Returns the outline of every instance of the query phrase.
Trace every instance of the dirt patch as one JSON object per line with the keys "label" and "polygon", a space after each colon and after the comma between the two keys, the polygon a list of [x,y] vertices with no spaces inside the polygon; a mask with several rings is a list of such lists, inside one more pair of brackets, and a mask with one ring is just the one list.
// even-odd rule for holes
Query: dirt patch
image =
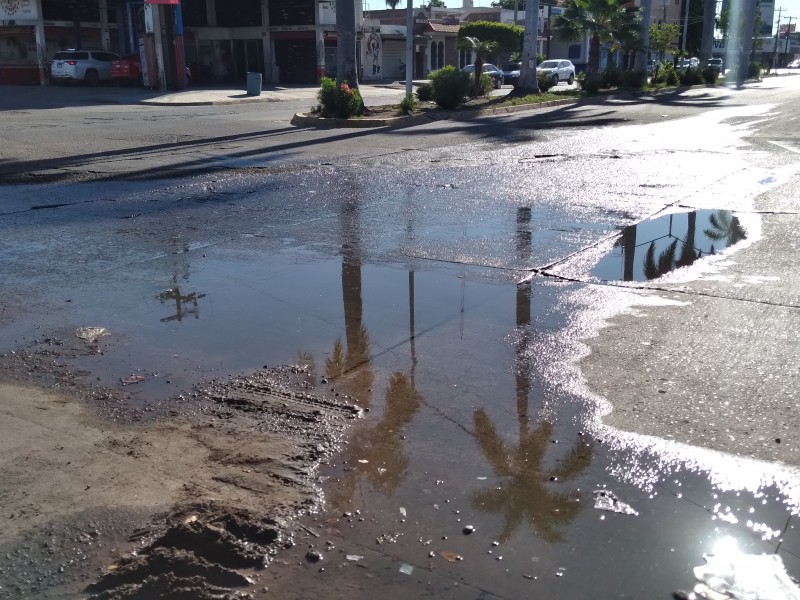
{"label": "dirt patch", "polygon": [[[0,500],[5,523],[0,533],[0,597],[72,597],[85,589],[98,598],[228,598],[252,585],[252,572],[264,567],[291,534],[292,518],[314,507],[321,500],[313,479],[319,461],[334,450],[348,422],[359,414],[358,408],[336,397],[328,398],[315,390],[315,376],[302,367],[284,367],[206,383],[164,408],[141,415],[127,405],[124,391],[81,385],[79,376],[65,367],[65,357],[102,351],[98,341],[86,342],[51,336],[24,350],[0,355],[0,376],[11,383],[0,383]],[[30,549],[49,547],[47,561]],[[87,542],[77,551],[70,539]]]}

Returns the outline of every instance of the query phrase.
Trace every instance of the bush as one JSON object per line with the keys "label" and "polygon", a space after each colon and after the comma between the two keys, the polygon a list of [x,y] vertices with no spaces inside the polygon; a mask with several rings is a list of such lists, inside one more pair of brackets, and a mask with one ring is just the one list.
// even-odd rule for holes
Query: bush
{"label": "bush", "polygon": [[761,65],[755,62],[751,62],[748,66],[748,78],[753,79],[761,79]]}
{"label": "bush", "polygon": [[647,82],[647,72],[643,70],[636,70],[632,71],[624,71],[622,74],[622,84],[625,88],[639,90],[643,89]]}
{"label": "bush", "polygon": [[701,71],[703,81],[707,84],[716,84],[718,77],[718,72],[715,68],[707,67]]}
{"label": "bush", "polygon": [[681,74],[680,79],[681,84],[687,86],[697,85],[703,83],[703,79],[698,69],[689,67]]}
{"label": "bush", "polygon": [[588,75],[581,81],[581,88],[589,94],[594,94],[598,93],[602,86],[603,82],[602,75],[600,74],[594,74]]}
{"label": "bush", "polygon": [[671,86],[677,86],[680,82],[680,77],[677,71],[670,65],[669,69],[665,69],[666,76],[665,77],[665,81],[666,85]]}
{"label": "bush", "polygon": [[418,86],[416,93],[418,100],[423,102],[427,101],[431,101],[433,98],[433,89],[431,84],[426,82]]}
{"label": "bush", "polygon": [[401,102],[399,106],[401,113],[407,114],[412,113],[417,107],[417,103],[412,93],[407,93],[404,98]]}
{"label": "bush", "polygon": [[429,74],[432,90],[432,96],[437,105],[446,109],[453,109],[459,106],[463,101],[466,96],[471,84],[471,76],[452,65],[448,65],[440,69]]}
{"label": "bush", "polygon": [[538,87],[541,93],[545,93],[555,85],[555,79],[550,75],[542,72],[538,72],[537,77]]}
{"label": "bush", "polygon": [[679,85],[680,77],[671,61],[665,61],[664,61],[654,63],[654,71],[651,80],[653,84],[662,84],[672,86]]}
{"label": "bush", "polygon": [[337,87],[335,79],[323,77],[320,88],[317,93],[317,97],[319,104],[315,109],[322,117],[349,118],[362,114],[364,109],[364,105],[359,92],[357,88],[351,88],[345,81]]}
{"label": "bush", "polygon": [[474,74],[471,78],[471,83],[469,93],[470,97],[478,97],[489,96],[494,88],[494,83],[492,78],[487,73],[482,73],[477,88],[475,87]]}
{"label": "bush", "polygon": [[603,87],[609,88],[610,87],[621,87],[623,82],[623,72],[615,65],[611,64],[606,67],[602,73]]}

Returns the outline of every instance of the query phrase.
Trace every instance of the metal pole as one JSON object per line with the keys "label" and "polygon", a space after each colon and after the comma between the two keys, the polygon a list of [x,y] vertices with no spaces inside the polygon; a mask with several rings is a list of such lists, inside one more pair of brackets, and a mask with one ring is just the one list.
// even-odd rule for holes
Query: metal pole
{"label": "metal pole", "polygon": [[788,19],[789,22],[787,28],[786,41],[785,50],[785,54],[788,54],[789,50],[789,46],[791,30],[791,22],[794,17],[789,16]]}
{"label": "metal pole", "polygon": [[413,64],[414,36],[413,27],[413,0],[407,0],[406,31],[406,82],[405,91],[406,95],[412,94]]}

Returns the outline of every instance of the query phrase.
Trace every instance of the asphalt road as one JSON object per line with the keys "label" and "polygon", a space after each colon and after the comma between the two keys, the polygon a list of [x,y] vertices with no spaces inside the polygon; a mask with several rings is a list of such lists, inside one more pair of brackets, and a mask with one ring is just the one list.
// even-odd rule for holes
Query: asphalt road
{"label": "asphalt road", "polygon": [[[780,77],[734,89],[702,88],[653,96],[601,98],[555,108],[399,129],[325,131],[288,125],[291,114],[308,108],[307,100],[205,107],[90,104],[91,95],[40,98],[40,107],[3,110],[0,203],[3,352],[61,326],[97,318],[121,333],[120,348],[92,364],[92,375],[111,382],[122,371],[159,372],[168,361],[172,394],[203,375],[289,360],[306,349],[321,365],[336,365],[343,341],[357,376],[343,382],[370,399],[373,411],[339,462],[326,471],[333,510],[312,523],[342,551],[336,569],[341,596],[444,597],[519,597],[532,591],[554,597],[663,597],[693,582],[692,570],[724,532],[750,551],[777,553],[794,576],[800,575],[800,536],[793,523],[800,501],[798,409],[800,276],[796,259],[800,192],[799,77]],[[614,254],[620,229],[658,214],[686,210],[734,211],[748,233],[736,248],[651,282],[620,282],[596,277],[591,270],[604,256]],[[304,563],[305,544],[298,544],[296,560],[268,573],[269,585],[306,597],[330,586],[321,571]],[[592,489],[613,487],[641,516],[610,514],[607,520],[592,508]],[[193,286],[184,323],[157,297],[179,286]],[[524,466],[547,453],[546,447],[566,450],[533,470]],[[349,569],[345,551],[366,558],[368,569]],[[361,510],[366,524],[355,525],[340,514]],[[463,553],[464,563],[439,559],[441,551]],[[584,455],[579,439],[591,439],[591,464]],[[493,552],[492,536],[502,541],[502,563]],[[408,535],[392,542],[390,533],[407,525]],[[477,534],[460,534],[465,523],[477,523]],[[132,396],[157,393],[152,381]],[[403,387],[409,379],[421,397]]]}

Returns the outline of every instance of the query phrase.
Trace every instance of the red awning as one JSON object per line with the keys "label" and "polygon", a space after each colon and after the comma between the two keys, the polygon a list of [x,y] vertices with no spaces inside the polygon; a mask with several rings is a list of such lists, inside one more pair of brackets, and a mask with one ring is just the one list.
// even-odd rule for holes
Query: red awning
{"label": "red awning", "polygon": [[145,0],[146,3],[151,4],[177,5],[180,4],[180,0]]}

